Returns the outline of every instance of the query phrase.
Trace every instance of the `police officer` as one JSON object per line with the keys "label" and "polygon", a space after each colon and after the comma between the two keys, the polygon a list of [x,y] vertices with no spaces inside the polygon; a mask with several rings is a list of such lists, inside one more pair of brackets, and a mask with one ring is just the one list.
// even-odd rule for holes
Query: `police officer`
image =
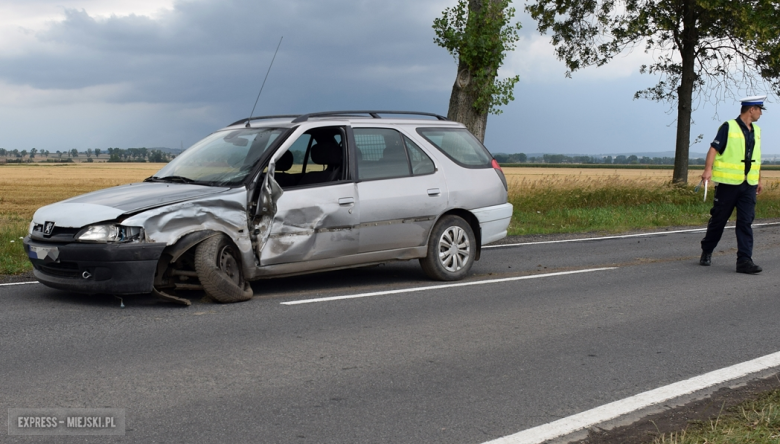
{"label": "police officer", "polygon": [[727,221],[736,207],[737,212],[736,233],[738,247],[736,271],[740,273],[754,274],[762,271],[761,267],[752,262],[753,233],[751,225],[755,215],[756,195],[761,193],[762,187],[760,180],[761,148],[761,129],[753,123],[760,119],[764,108],[763,104],[766,96],[752,96],[741,100],[742,108],[738,117],[723,124],[720,129],[707,154],[704,172],[701,177],[703,181],[712,181],[716,183],[714,201],[705,237],[701,242],[702,253],[699,263],[704,266],[711,266],[711,256],[721,237]]}

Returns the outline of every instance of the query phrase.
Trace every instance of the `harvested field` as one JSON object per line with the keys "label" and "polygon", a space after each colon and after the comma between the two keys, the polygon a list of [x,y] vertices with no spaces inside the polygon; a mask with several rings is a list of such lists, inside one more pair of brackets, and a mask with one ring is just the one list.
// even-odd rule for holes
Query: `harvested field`
{"label": "harvested field", "polygon": [[[533,179],[550,180],[565,178],[588,179],[601,179],[610,177],[624,179],[633,179],[639,181],[651,181],[655,183],[662,183],[672,181],[672,170],[664,169],[618,169],[596,168],[542,168],[520,167],[504,167],[503,170],[508,179],[519,180],[529,180]],[[780,170],[761,170],[762,179],[772,182],[780,182]],[[689,170],[688,183],[693,185],[698,184],[703,170],[699,169]]]}
{"label": "harvested field", "polygon": [[66,164],[50,165],[42,164],[8,165],[0,166],[0,214],[14,214],[29,220],[39,207],[88,192],[123,184],[141,181],[157,172],[165,164],[155,163],[83,163],[79,164]]}
{"label": "harvested field", "polygon": [[[509,200],[514,206],[514,214],[509,229],[509,235],[550,234],[596,232],[610,233],[649,228],[688,225],[705,226],[712,203],[712,193],[702,202],[703,192],[693,192],[693,185],[698,183],[701,170],[691,170],[688,187],[670,186],[671,170],[644,169],[544,168],[508,167],[504,169],[509,185]],[[33,213],[40,207],[84,193],[118,185],[141,181],[157,172],[164,164],[136,163],[79,163],[75,164],[0,164],[0,260],[0,274],[23,273],[31,267],[18,239],[26,234]],[[780,218],[780,171],[762,171],[764,187],[757,206],[757,218]]]}
{"label": "harvested field", "polygon": [[[0,214],[20,216],[25,219],[31,218],[34,211],[42,206],[84,193],[113,186],[140,181],[158,171],[165,164],[145,163],[78,163],[74,164],[40,164],[0,165]],[[510,183],[510,193],[523,193],[529,189],[554,188],[561,189],[642,186],[652,183],[661,185],[671,180],[672,170],[629,169],[523,168],[509,167],[502,169]],[[780,171],[762,171],[766,191],[777,188],[780,181]],[[689,184],[696,185],[702,170],[692,170],[689,175]]]}

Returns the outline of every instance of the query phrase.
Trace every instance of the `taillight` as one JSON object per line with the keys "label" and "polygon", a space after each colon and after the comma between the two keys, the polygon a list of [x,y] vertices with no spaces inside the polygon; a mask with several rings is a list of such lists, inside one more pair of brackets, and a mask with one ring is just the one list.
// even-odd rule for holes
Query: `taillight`
{"label": "taillight", "polygon": [[492,159],[491,165],[494,170],[497,173],[505,188],[508,192],[508,185],[504,174],[502,169],[497,161],[498,160]]}

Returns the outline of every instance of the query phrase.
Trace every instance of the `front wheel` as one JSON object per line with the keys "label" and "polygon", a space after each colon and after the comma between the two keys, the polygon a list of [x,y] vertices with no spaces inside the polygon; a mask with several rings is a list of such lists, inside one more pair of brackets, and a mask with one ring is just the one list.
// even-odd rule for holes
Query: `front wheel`
{"label": "front wheel", "polygon": [[237,249],[226,235],[218,235],[207,239],[198,245],[195,252],[195,269],[205,293],[218,302],[225,303],[239,302],[251,299],[253,295],[253,291],[247,282],[243,279],[240,256]]}
{"label": "front wheel", "polygon": [[468,223],[460,217],[452,215],[447,215],[440,219],[434,227],[429,238],[427,254],[425,258],[420,259],[420,263],[427,276],[433,279],[448,281],[462,279],[469,271],[473,264],[476,254],[477,245],[473,231]]}

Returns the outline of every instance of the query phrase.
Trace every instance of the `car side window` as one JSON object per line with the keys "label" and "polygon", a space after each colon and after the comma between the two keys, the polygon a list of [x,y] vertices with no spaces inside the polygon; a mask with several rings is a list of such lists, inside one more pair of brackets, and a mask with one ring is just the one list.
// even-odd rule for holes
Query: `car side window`
{"label": "car side window", "polygon": [[344,159],[344,129],[340,127],[323,127],[309,130],[298,138],[289,149],[277,162],[274,177],[279,185],[284,189],[298,186],[323,185],[344,180],[347,175]]}
{"label": "car side window", "polygon": [[433,162],[423,150],[406,136],[403,137],[409,154],[412,170],[412,171],[415,176],[420,175],[433,174],[435,171],[435,166]]}
{"label": "car side window", "polygon": [[354,128],[356,147],[358,174],[358,180],[368,180],[412,176],[411,169],[406,148],[401,134],[395,130],[379,128]]}

